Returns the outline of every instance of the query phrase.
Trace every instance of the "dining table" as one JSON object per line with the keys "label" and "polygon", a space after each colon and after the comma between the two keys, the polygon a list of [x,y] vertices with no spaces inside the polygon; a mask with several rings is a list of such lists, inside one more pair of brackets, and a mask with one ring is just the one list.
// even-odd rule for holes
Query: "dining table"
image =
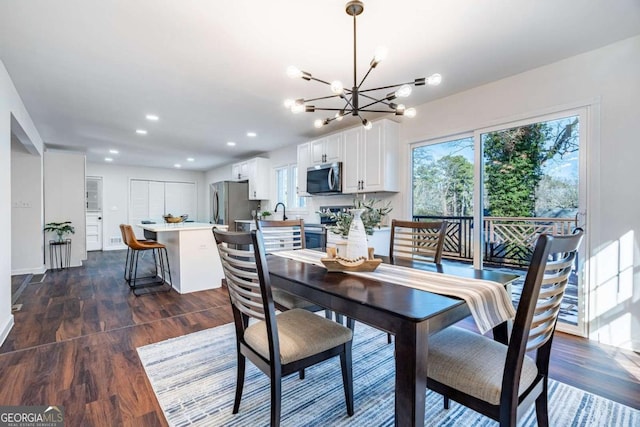
{"label": "dining table", "polygon": [[[469,304],[462,299],[395,283],[387,278],[379,278],[342,272],[330,272],[323,266],[271,253],[267,258],[271,286],[279,288],[337,313],[395,335],[395,426],[424,426],[429,335],[434,333],[463,319],[471,314]],[[496,282],[507,288],[519,276],[514,274],[475,269],[462,265],[436,264],[408,259],[394,259],[393,265],[444,275],[470,281],[477,280]],[[506,343],[509,322],[505,321],[493,328],[495,338]],[[375,257],[383,259],[383,265],[390,262],[387,257]]]}

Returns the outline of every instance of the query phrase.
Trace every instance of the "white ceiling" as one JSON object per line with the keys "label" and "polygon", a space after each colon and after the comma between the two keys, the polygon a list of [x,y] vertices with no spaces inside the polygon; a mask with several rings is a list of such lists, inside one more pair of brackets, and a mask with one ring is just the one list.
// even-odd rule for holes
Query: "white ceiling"
{"label": "white ceiling", "polygon": [[[312,126],[319,113],[293,115],[283,107],[283,99],[328,95],[328,88],[318,83],[289,79],[284,71],[293,64],[325,80],[341,79],[348,87],[352,81],[352,18],[343,11],[346,0],[19,0],[0,0],[0,56],[47,147],[86,151],[88,161],[102,162],[109,149],[119,149],[113,164],[170,167],[180,162],[184,169],[204,170],[305,140],[357,123],[352,117],[319,130]],[[437,72],[444,76],[441,86],[416,88],[406,104],[410,106],[436,99],[640,34],[640,2],[636,0],[393,0],[366,0],[364,13],[358,18],[358,79],[363,75],[376,47],[386,46],[389,57],[374,70],[364,88],[408,81]],[[144,119],[147,113],[157,114],[161,120],[152,123]],[[134,133],[139,127],[149,131],[145,136]],[[247,130],[259,133],[257,138],[246,137]],[[227,147],[226,141],[236,141],[236,148]]]}

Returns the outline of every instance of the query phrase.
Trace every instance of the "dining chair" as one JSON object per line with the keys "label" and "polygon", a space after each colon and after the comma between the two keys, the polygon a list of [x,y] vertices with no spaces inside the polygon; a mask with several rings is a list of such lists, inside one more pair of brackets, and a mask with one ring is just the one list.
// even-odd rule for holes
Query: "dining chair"
{"label": "dining chair", "polygon": [[[407,258],[420,261],[432,262],[436,264],[440,264],[446,235],[447,221],[407,221],[392,219],[391,225],[389,257],[392,265],[396,259]],[[392,336],[388,332],[387,337],[388,344],[392,342]]]}
{"label": "dining chair", "polygon": [[234,319],[237,344],[237,378],[233,414],[238,413],[244,384],[246,357],[270,378],[271,408],[270,426],[278,426],[280,422],[281,404],[281,378],[339,355],[340,359],[347,412],[349,416],[353,415],[352,334],[350,329],[330,320],[302,309],[292,309],[276,314],[269,274],[264,250],[265,244],[261,230],[242,232],[226,232],[214,228],[213,231],[227,283]]}
{"label": "dining chair", "polygon": [[[304,224],[304,219],[293,219],[291,220],[278,220],[274,221],[264,220],[256,220],[257,229],[262,232],[265,254],[286,250],[306,249],[305,239]],[[274,302],[277,309],[282,311],[299,308],[314,312],[324,310],[324,308],[313,304],[310,302],[280,289],[273,289],[272,292]],[[325,309],[325,316],[331,319],[331,313]]]}
{"label": "dining chair", "polygon": [[[443,395],[447,410],[451,399],[499,422],[501,427],[516,426],[519,419],[535,400],[537,423],[543,427],[548,426],[548,376],[551,347],[561,303],[583,233],[579,231],[573,235],[561,236],[540,235],[535,246],[508,343],[504,344],[474,332],[453,326],[445,329],[429,337],[429,347],[427,361],[427,387]],[[535,356],[526,355],[535,350]]]}
{"label": "dining chair", "polygon": [[447,221],[406,221],[393,219],[391,225],[390,245],[389,256],[392,263],[395,258],[409,258],[415,260],[433,262],[437,264],[441,264],[442,254],[446,235]]}

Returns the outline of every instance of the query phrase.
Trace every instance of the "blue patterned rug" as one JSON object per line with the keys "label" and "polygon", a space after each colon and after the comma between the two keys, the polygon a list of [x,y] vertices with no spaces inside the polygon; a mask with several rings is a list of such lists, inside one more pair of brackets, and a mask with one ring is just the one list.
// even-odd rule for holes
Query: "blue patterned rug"
{"label": "blue patterned rug", "polygon": [[[138,348],[138,353],[168,422],[172,426],[269,426],[269,378],[248,362],[243,396],[239,414],[232,415],[236,376],[235,332],[232,323]],[[386,344],[386,334],[358,322],[354,340],[353,360],[355,415],[349,418],[346,413],[339,360],[335,358],[307,370],[305,380],[300,380],[295,374],[282,380],[282,426],[392,426],[394,421],[394,374],[393,345]],[[640,411],[555,381],[550,381],[549,421],[551,426],[640,426]],[[443,410],[441,396],[427,391],[425,426],[496,426],[495,422],[454,402],[449,410]],[[520,425],[536,427],[535,412],[532,408],[523,418]]]}

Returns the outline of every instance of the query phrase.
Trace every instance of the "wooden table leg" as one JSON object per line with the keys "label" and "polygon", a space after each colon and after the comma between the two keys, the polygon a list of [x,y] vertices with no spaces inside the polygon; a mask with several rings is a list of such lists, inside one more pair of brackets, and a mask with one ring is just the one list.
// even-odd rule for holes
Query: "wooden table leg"
{"label": "wooden table leg", "polygon": [[396,333],[395,341],[396,378],[395,389],[395,426],[423,426],[425,414],[426,375],[426,365],[428,350],[428,324],[424,322],[419,324],[409,323],[403,326],[400,332]]}

